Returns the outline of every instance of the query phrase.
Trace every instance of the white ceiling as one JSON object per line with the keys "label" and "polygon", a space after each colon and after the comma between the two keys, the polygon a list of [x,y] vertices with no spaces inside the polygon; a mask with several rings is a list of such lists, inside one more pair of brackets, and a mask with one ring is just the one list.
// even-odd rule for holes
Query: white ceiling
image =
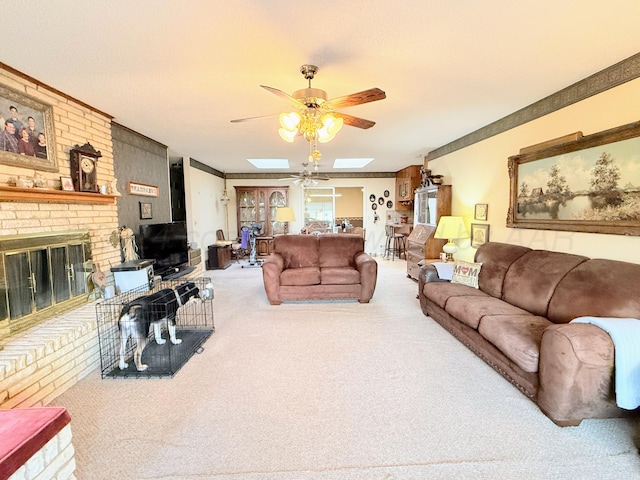
{"label": "white ceiling", "polygon": [[390,172],[421,162],[424,154],[576,82],[638,52],[639,0],[394,0],[325,0],[321,2],[282,0],[24,0],[3,3],[1,61],[114,117],[115,121],[168,146],[172,155],[190,157],[220,170],[235,173],[259,172],[246,158],[270,157],[291,159],[292,171],[300,170],[309,148],[300,137],[291,145],[279,139],[277,116],[241,123],[230,123],[231,119],[279,113],[290,109],[285,101],[259,87],[261,83],[290,93],[307,85],[298,68],[307,62],[320,67],[312,86],[326,90],[331,99],[377,86],[388,94],[385,100],[349,108],[343,112],[378,122],[368,131],[345,126],[331,143],[322,145],[322,171],[330,174],[335,157],[375,157],[363,172]]}

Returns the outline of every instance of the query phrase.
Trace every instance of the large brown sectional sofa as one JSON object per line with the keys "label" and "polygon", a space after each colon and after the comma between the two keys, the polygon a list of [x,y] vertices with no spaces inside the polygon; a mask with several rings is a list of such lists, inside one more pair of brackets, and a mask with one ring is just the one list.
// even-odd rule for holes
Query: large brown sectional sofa
{"label": "large brown sectional sofa", "polygon": [[597,326],[585,323],[568,323],[573,319],[584,316],[625,318],[640,318],[640,265],[618,261],[588,258],[583,256],[544,250],[533,250],[522,246],[491,242],[483,245],[476,252],[475,261],[482,264],[478,277],[479,288],[441,280],[434,265],[423,265],[419,278],[419,299],[423,313],[435,320],[533,400],[550,419],[560,426],[577,425],[585,418],[602,418],[620,416],[629,411],[616,407],[614,373],[614,346],[609,335]]}
{"label": "large brown sectional sofa", "polygon": [[356,299],[361,303],[368,303],[373,295],[377,280],[377,263],[371,256],[364,252],[364,238],[359,234],[340,234],[304,235],[284,235],[275,237],[273,252],[264,262],[262,266],[264,286],[269,302],[273,305],[278,305],[285,301],[303,300]]}

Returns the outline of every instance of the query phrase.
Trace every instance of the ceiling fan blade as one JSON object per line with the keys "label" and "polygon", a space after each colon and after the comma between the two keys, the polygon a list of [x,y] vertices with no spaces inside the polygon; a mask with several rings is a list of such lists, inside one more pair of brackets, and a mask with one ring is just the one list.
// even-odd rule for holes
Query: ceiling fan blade
{"label": "ceiling fan blade", "polygon": [[361,118],[349,115],[339,112],[333,112],[333,116],[334,115],[343,119],[344,124],[355,127],[363,129],[367,129],[373,127],[375,124],[375,122]]}
{"label": "ceiling fan blade", "polygon": [[323,108],[333,110],[358,105],[375,101],[381,100],[386,98],[386,93],[378,88],[371,88],[371,89],[337,98],[328,100],[329,101],[323,103]]}
{"label": "ceiling fan blade", "polygon": [[286,100],[292,105],[297,108],[305,107],[302,103],[290,95],[278,89],[264,85],[260,85],[261,87],[274,94]]}
{"label": "ceiling fan blade", "polygon": [[266,115],[250,117],[245,118],[235,119],[231,120],[231,123],[239,123],[256,119],[271,117],[273,117],[277,115],[278,114],[272,114],[270,115]]}

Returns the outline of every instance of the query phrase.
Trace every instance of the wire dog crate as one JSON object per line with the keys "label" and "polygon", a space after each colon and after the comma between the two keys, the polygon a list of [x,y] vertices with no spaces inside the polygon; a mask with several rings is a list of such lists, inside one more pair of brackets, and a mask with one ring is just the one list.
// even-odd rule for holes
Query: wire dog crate
{"label": "wire dog crate", "polygon": [[[132,378],[173,377],[177,372],[193,355],[201,350],[203,344],[215,330],[213,311],[213,286],[209,277],[195,279],[176,279],[157,282],[150,290],[147,285],[120,294],[112,298],[101,301],[96,306],[96,312],[99,340],[102,378]],[[137,326],[140,321],[147,341],[141,357],[142,369],[137,368],[133,357],[138,343],[130,336],[127,328],[120,328],[119,323],[123,309],[131,302],[135,302],[136,307],[129,312],[136,312],[126,325]],[[162,338],[160,345],[155,340],[153,320],[162,319],[175,311],[175,335],[177,343],[173,343],[170,337],[171,324],[165,320],[155,323]],[[180,292],[191,291],[192,295],[182,306],[179,302]],[[121,346],[124,341],[124,354],[121,356]],[[197,288],[197,296],[193,297],[194,288]]]}

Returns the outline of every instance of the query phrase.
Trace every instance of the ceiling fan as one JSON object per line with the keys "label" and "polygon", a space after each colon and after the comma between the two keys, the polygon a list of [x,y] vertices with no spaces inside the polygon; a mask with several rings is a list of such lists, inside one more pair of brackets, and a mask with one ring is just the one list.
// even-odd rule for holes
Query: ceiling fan
{"label": "ceiling fan", "polygon": [[322,175],[318,173],[312,173],[307,169],[308,163],[303,163],[303,170],[299,174],[295,175],[290,175],[287,177],[278,179],[281,181],[289,181],[293,179],[293,183],[296,185],[301,185],[305,187],[314,186],[318,184],[318,181],[326,181],[330,179],[328,176]]}
{"label": "ceiling fan", "polygon": [[[264,89],[282,98],[295,108],[295,112],[280,114],[281,128],[279,132],[282,138],[289,142],[293,142],[295,135],[302,135],[310,143],[318,141],[323,143],[332,139],[343,124],[363,129],[368,129],[375,125],[375,122],[336,111],[338,109],[354,106],[387,98],[385,92],[378,88],[374,88],[329,100],[326,91],[311,87],[311,82],[318,70],[318,66],[305,64],[300,67],[300,71],[308,83],[308,87],[294,92],[290,95],[278,89],[269,86],[261,85]],[[232,124],[270,116],[271,115],[252,117],[231,120]]]}

